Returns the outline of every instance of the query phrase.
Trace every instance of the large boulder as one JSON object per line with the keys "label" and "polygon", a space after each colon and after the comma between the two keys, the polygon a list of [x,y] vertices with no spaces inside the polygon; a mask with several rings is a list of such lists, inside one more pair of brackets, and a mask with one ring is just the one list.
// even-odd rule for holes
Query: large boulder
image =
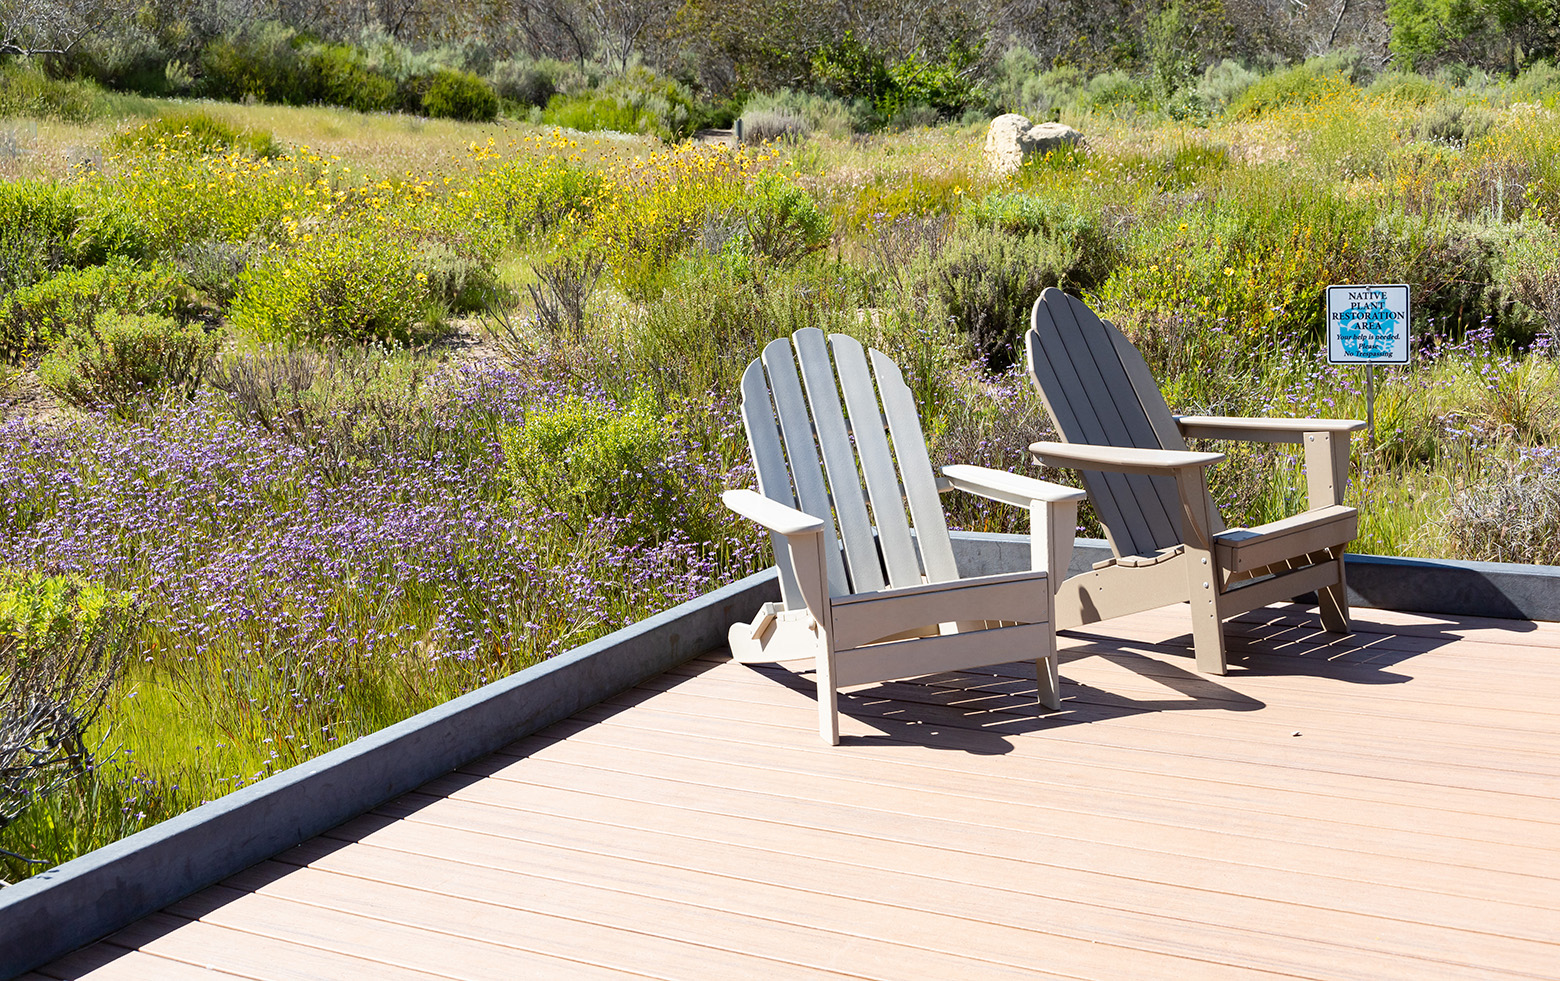
{"label": "large boulder", "polygon": [[1082,139],[1082,134],[1065,124],[1050,122],[1035,124],[1022,114],[1010,113],[995,118],[990,125],[984,152],[986,164],[993,173],[1003,175],[1015,173],[1030,155],[1042,155],[1049,151],[1073,145]]}

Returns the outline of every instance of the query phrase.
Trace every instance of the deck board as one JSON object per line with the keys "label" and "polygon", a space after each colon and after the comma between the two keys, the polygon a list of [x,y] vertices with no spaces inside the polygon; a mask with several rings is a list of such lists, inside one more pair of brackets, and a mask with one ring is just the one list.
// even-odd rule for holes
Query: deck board
{"label": "deck board", "polygon": [[1231,627],[1230,675],[1210,679],[1194,673],[1185,610],[1150,611],[1062,637],[1063,710],[1039,716],[1032,667],[1019,663],[865,688],[842,696],[842,746],[819,742],[810,675],[705,655],[456,771],[36,972],[49,980],[231,975],[250,979],[742,978],[1309,978],[1313,979],[1554,978],[1560,952],[1560,625],[1361,610],[1351,636],[1327,635],[1298,607],[1256,611]]}

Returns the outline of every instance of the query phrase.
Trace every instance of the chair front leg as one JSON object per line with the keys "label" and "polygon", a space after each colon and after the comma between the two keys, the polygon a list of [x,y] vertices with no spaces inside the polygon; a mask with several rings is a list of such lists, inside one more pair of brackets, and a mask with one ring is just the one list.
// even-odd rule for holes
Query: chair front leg
{"label": "chair front leg", "polygon": [[1213,550],[1211,531],[1213,521],[1209,509],[1211,505],[1201,473],[1177,472],[1176,484],[1182,511],[1184,545],[1195,657],[1198,670],[1203,674],[1224,675],[1228,670],[1220,604],[1224,581]]}
{"label": "chair front leg", "polygon": [[815,651],[815,676],[821,737],[831,745],[839,744],[838,698],[835,677],[835,654],[832,631],[832,607],[830,602],[823,535],[819,534],[789,536],[789,551],[802,596],[812,621],[810,629],[814,635]]}
{"label": "chair front leg", "polygon": [[1045,615],[1049,628],[1046,632],[1046,648],[1035,662],[1039,702],[1046,708],[1055,711],[1061,708],[1059,657],[1056,641],[1056,595],[1066,578],[1075,542],[1077,514],[1077,501],[1069,500],[1056,502],[1032,501],[1030,505],[1031,519],[1031,570],[1046,570],[1048,587],[1044,594],[1047,606]]}

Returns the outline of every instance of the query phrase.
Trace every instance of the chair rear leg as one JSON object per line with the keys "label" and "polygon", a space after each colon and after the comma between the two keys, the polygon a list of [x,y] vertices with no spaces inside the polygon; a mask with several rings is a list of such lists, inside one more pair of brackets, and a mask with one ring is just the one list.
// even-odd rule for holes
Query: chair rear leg
{"label": "chair rear leg", "polygon": [[1336,633],[1348,633],[1351,629],[1350,625],[1344,564],[1344,552],[1340,549],[1334,561],[1336,568],[1337,580],[1335,584],[1321,588],[1318,592],[1320,618],[1325,630]]}
{"label": "chair rear leg", "polygon": [[1056,655],[1040,658],[1035,661],[1037,678],[1039,703],[1048,710],[1055,711],[1061,708],[1060,682]]}

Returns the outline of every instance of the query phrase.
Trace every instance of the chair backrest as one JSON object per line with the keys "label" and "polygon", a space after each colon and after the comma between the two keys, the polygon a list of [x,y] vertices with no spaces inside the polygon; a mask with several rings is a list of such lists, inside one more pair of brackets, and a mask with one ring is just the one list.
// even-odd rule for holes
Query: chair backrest
{"label": "chair backrest", "polygon": [[[1029,370],[1061,439],[1069,443],[1183,450],[1188,447],[1142,357],[1122,333],[1079,300],[1054,288],[1047,288],[1035,304],[1026,343]],[[1085,471],[1082,475],[1091,500],[1118,556],[1151,553],[1183,542],[1179,500],[1173,478]]]}
{"label": "chair backrest", "polygon": [[[742,411],[761,494],[824,520],[830,595],[841,595],[918,584],[958,579],[957,568],[913,396],[894,362],[878,350],[868,350],[850,336],[808,328],[769,343],[742,376]],[[796,608],[802,600],[780,539],[774,541],[787,608]]]}

